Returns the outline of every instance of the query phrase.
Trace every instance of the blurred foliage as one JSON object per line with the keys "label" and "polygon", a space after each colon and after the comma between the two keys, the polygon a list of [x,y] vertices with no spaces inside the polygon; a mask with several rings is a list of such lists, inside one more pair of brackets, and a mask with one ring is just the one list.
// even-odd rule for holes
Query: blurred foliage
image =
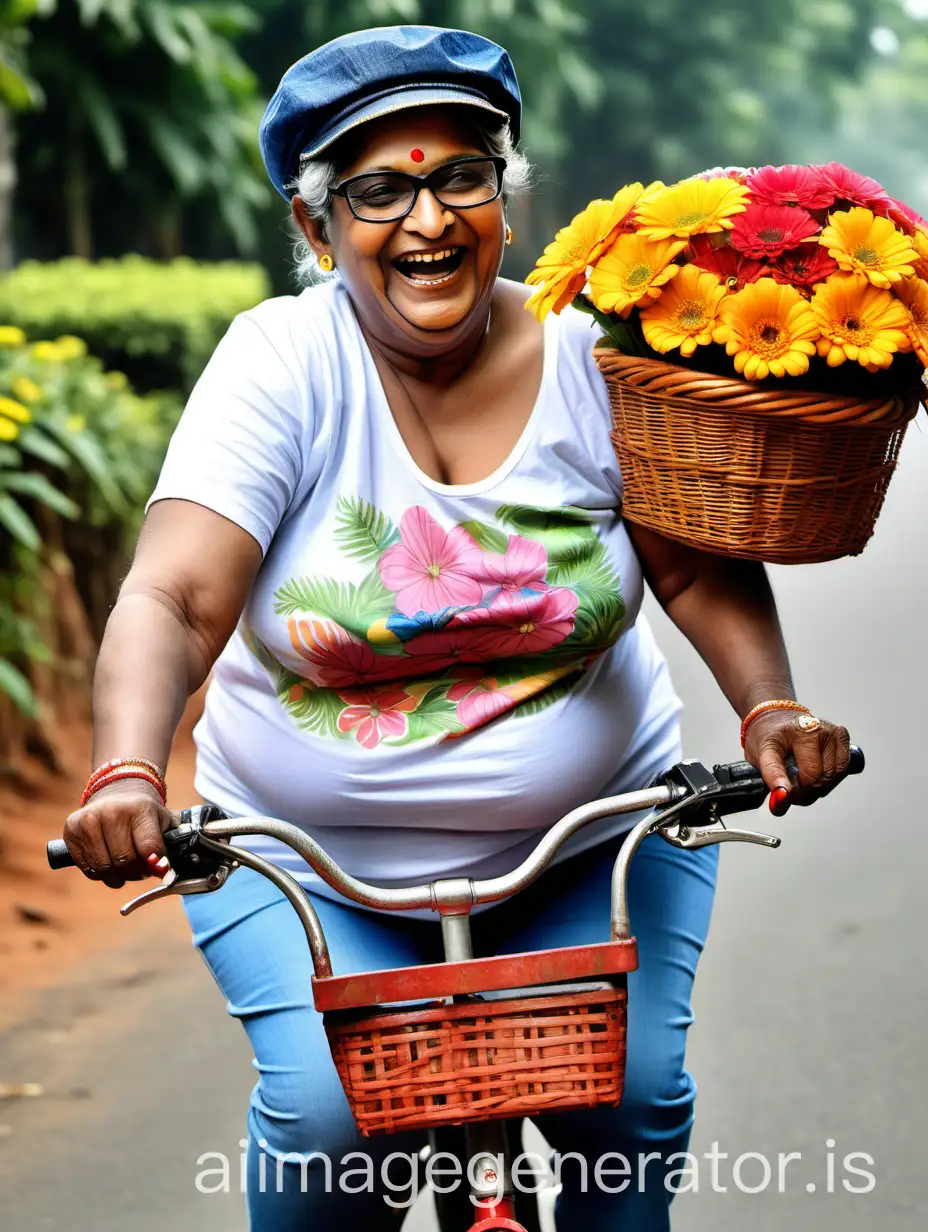
{"label": "blurred foliage", "polygon": [[74,257],[51,263],[25,262],[0,282],[0,316],[33,336],[78,334],[104,363],[127,374],[140,390],[166,389],[189,391],[234,315],[255,305],[269,294],[266,274],[260,265],[235,263],[205,264],[184,257],[167,264],[131,256],[93,264]]}
{"label": "blurred foliage", "polygon": [[0,103],[15,111],[24,111],[36,105],[42,98],[42,91],[27,69],[27,51],[31,36],[26,24],[32,18],[49,7],[49,0],[0,0]]}
{"label": "blurred foliage", "polygon": [[841,82],[838,87],[838,123],[829,131],[813,131],[806,138],[814,159],[824,152],[877,178],[895,195],[907,201],[923,215],[928,215],[928,167],[925,156],[928,127],[928,0],[881,0],[870,37],[874,52],[861,80]]}
{"label": "blurred foliage", "polygon": [[233,45],[255,22],[248,5],[233,3],[200,4],[169,0],[52,0],[51,11],[33,23],[29,64],[45,95],[44,109],[20,123],[20,206],[18,217],[26,246],[34,256],[93,255],[99,248],[110,254],[140,247],[159,256],[174,257],[182,251],[181,218],[186,205],[201,202],[236,250],[244,253],[255,246],[257,209],[270,199],[257,148],[256,133],[261,107],[254,76]]}
{"label": "blurred foliage", "polygon": [[181,408],[179,399],[170,395],[136,396],[122,372],[105,370],[99,359],[88,356],[82,339],[70,335],[29,344],[20,329],[0,326],[0,690],[24,713],[33,713],[35,704],[29,680],[30,665],[47,661],[51,653],[36,624],[42,601],[41,571],[50,554],[62,553],[71,563],[81,597],[94,625],[101,624],[112,597],[113,571],[122,567],[137,532],[141,509],[155,482],[166,445]]}

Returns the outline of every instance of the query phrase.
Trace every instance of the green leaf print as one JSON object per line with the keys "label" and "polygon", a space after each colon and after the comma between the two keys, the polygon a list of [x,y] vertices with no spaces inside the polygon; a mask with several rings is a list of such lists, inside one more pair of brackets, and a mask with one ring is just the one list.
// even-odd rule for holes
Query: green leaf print
{"label": "green leaf print", "polygon": [[369,628],[376,621],[386,619],[394,610],[394,596],[383,584],[377,569],[370,572],[358,586],[332,579],[307,577],[291,580],[280,587],[275,594],[275,614],[287,616],[309,613],[333,620],[347,631],[360,639],[365,639]]}
{"label": "green leaf print", "polygon": [[505,554],[508,544],[508,536],[496,528],[476,520],[473,520],[459,524],[481,548],[487,551],[501,554]]}
{"label": "green leaf print", "polygon": [[597,537],[589,513],[572,507],[549,510],[525,506],[502,506],[496,510],[496,519],[524,537],[538,541],[546,548],[550,562],[555,562],[566,551],[582,542],[596,541]]}
{"label": "green leaf print", "polygon": [[397,746],[413,743],[463,729],[463,725],[457,716],[455,704],[447,699],[447,690],[454,681],[446,680],[439,683],[425,694],[416,709],[408,714],[408,732],[403,738],[389,743]]}
{"label": "green leaf print", "polygon": [[570,587],[577,595],[579,600],[573,632],[564,643],[565,647],[580,645],[588,647],[604,646],[612,643],[625,615],[625,605],[622,598],[619,578],[609,563],[604,545],[598,539],[594,545],[582,544],[566,552],[557,563],[549,568],[546,579],[552,585]]}
{"label": "green leaf print", "polygon": [[389,517],[379,511],[371,504],[360,498],[349,498],[339,497],[336,518],[338,526],[334,533],[334,537],[346,554],[368,563],[376,563],[381,555],[391,546],[400,541],[400,534]]}
{"label": "green leaf print", "polygon": [[311,682],[297,678],[288,687],[279,692],[279,698],[295,721],[304,729],[318,735],[346,738],[351,733],[342,733],[337,726],[337,720],[346,703],[340,698],[335,690],[314,686]]}

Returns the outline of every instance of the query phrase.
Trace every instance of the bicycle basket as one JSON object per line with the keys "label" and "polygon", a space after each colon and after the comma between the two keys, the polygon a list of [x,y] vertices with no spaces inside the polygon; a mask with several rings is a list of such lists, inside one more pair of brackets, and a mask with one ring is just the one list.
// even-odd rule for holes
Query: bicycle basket
{"label": "bicycle basket", "polygon": [[[324,1024],[335,1064],[358,1129],[365,1136],[500,1118],[518,1118],[550,1111],[620,1104],[626,1057],[627,997],[625,972],[592,983],[515,989],[445,1001],[386,1007],[364,1006],[324,1013]],[[480,967],[481,959],[435,967],[436,980],[440,972]],[[577,954],[590,953],[599,947],[577,948]]]}

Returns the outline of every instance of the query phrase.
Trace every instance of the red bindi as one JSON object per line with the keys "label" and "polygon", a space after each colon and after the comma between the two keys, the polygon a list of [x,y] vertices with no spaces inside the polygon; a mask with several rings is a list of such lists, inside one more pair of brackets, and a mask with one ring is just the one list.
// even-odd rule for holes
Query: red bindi
{"label": "red bindi", "polygon": [[421,163],[425,157],[424,153],[420,148],[416,147],[411,150],[410,155],[411,160],[417,163]]}

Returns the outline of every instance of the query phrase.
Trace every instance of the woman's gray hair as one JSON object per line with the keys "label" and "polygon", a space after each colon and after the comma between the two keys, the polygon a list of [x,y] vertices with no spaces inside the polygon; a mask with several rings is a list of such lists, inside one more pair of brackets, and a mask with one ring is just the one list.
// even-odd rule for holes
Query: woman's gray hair
{"label": "woman's gray hair", "polygon": [[[490,155],[503,157],[506,161],[501,195],[504,211],[512,198],[527,190],[531,183],[532,168],[526,156],[514,146],[508,122],[499,128],[492,128],[480,122],[470,121],[477,133],[479,141]],[[308,160],[303,166],[300,175],[287,186],[292,193],[299,193],[309,215],[321,223],[323,237],[331,211],[331,191],[339,181],[340,170],[336,163],[320,158]],[[295,276],[301,286],[312,285],[336,277],[334,273],[327,274],[320,269],[317,259],[306,239],[302,235],[294,246]]]}

